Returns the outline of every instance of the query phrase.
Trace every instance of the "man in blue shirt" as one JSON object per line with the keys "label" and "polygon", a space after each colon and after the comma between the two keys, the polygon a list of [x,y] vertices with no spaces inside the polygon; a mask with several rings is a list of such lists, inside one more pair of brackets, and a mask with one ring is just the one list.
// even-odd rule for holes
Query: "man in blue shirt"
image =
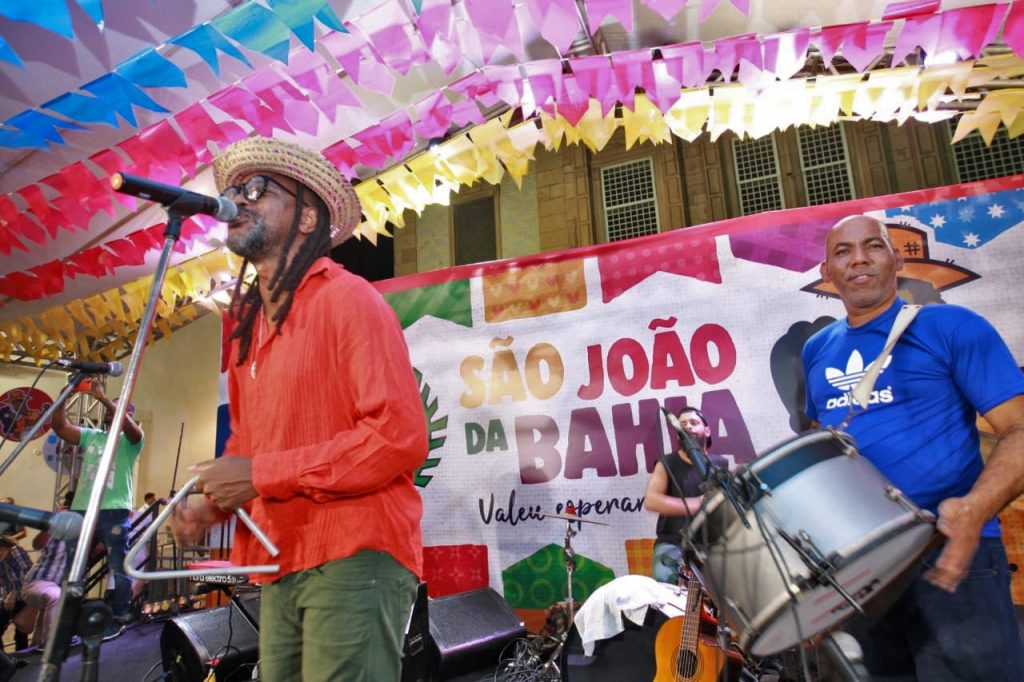
{"label": "man in blue shirt", "polygon": [[[945,547],[925,555],[914,581],[879,621],[854,632],[864,648],[865,662],[876,680],[1024,680],[1024,651],[1009,592],[1009,569],[995,514],[1024,491],[1024,378],[1005,343],[987,321],[967,309],[947,304],[924,307],[896,344],[877,381],[866,411],[855,411],[848,428],[860,451],[915,502],[938,515],[938,529],[946,538]],[[897,297],[897,274],[903,267],[902,256],[893,246],[883,222],[866,216],[851,216],[838,222],[828,234],[821,277],[836,288],[848,315],[810,337],[803,350],[807,414],[817,425],[838,426],[850,412],[849,377],[862,371],[879,355],[903,301]],[[991,423],[999,440],[986,464],[981,458],[976,420],[978,411]]]}

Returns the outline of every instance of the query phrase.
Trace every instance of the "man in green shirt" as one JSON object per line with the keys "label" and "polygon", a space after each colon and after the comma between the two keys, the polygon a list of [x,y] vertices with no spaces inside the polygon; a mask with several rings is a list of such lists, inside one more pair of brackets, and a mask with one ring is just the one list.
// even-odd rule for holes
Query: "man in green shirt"
{"label": "man in green shirt", "polygon": [[[144,435],[138,423],[133,420],[133,406],[129,405],[122,427],[114,462],[105,490],[93,539],[94,545],[101,539],[107,548],[108,567],[114,576],[112,607],[114,622],[107,634],[110,638],[121,633],[126,622],[130,620],[131,581],[124,572],[124,557],[126,552],[130,515],[134,506],[134,467],[143,446]],[[106,396],[100,383],[94,380],[88,392],[105,407],[103,430],[83,428],[67,421],[63,403],[59,405],[52,418],[52,426],[55,433],[66,442],[80,446],[82,453],[82,466],[71,510],[85,513],[117,404]],[[74,555],[74,543],[69,543],[68,558]]]}

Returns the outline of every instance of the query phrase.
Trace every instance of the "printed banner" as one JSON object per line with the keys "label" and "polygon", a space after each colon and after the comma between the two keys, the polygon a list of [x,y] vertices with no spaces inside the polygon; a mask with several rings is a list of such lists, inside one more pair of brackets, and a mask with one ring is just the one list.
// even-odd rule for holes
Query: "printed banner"
{"label": "printed banner", "polygon": [[[413,275],[377,284],[401,317],[429,418],[431,452],[417,479],[425,505],[424,528],[429,582],[446,593],[489,584],[522,613],[545,608],[567,596],[565,546],[568,534],[575,557],[574,596],[578,602],[603,583],[628,573],[649,574],[656,516],[642,509],[645,487],[656,460],[676,444],[658,409],[697,405],[711,420],[714,452],[743,465],[804,429],[799,349],[813,332],[844,314],[842,304],[818,274],[826,231],[841,216],[866,212],[884,219],[906,260],[900,291],[916,303],[961,304],[987,317],[1003,335],[1018,361],[1024,361],[1024,321],[1014,295],[1024,272],[1024,175],[991,181],[758,215],[631,240],[533,257]],[[564,514],[571,508],[590,524],[541,517],[545,513]]]}

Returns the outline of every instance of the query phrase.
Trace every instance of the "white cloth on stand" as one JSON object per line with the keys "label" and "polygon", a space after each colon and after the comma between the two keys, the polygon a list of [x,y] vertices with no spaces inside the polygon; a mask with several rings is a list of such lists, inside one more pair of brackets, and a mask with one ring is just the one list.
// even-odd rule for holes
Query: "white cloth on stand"
{"label": "white cloth on stand", "polygon": [[622,615],[639,626],[643,624],[649,607],[653,607],[671,618],[685,614],[687,592],[685,588],[658,582],[649,577],[637,575],[628,575],[617,578],[594,591],[575,615],[574,621],[586,656],[592,656],[596,641],[613,637],[624,630]]}

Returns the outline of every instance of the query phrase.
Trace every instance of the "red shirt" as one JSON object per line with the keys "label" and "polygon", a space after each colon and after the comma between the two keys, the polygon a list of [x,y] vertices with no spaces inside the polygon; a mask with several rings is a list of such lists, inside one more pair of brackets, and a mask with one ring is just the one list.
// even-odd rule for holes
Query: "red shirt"
{"label": "red shirt", "polygon": [[252,458],[253,483],[260,496],[247,505],[253,519],[282,552],[273,559],[245,526],[237,523],[232,559],[234,565],[280,563],[280,574],[252,575],[254,582],[266,582],[368,549],[385,551],[418,576],[422,574],[421,500],[413,480],[428,451],[425,414],[405,341],[395,313],[371,284],[324,257],[313,264],[297,289],[291,310],[279,334],[265,327],[260,341],[261,314],[255,324],[249,357],[237,366],[239,342],[232,342],[228,378],[232,434],[224,453]]}

